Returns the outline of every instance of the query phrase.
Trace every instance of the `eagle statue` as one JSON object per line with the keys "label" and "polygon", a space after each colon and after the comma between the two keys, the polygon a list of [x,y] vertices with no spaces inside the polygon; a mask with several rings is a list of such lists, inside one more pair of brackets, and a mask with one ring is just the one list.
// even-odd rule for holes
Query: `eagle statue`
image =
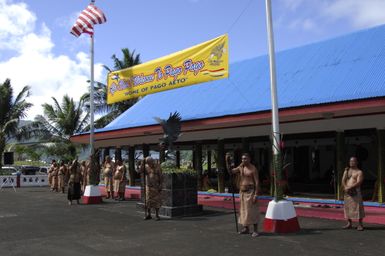
{"label": "eagle statue", "polygon": [[173,143],[177,140],[180,135],[181,131],[181,119],[182,121],[180,114],[177,112],[173,112],[175,113],[170,113],[169,118],[166,120],[162,119],[158,117],[154,117],[155,120],[162,126],[163,132],[163,137],[159,139],[161,140],[160,144],[164,146],[165,146],[166,150],[172,151],[173,149]]}

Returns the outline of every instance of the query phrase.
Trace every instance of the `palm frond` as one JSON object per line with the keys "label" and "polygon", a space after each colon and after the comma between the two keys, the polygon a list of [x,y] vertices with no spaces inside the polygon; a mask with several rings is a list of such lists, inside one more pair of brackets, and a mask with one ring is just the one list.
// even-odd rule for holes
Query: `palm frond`
{"label": "palm frond", "polygon": [[30,96],[30,89],[32,89],[28,86],[24,86],[17,96],[14,102],[15,106],[16,105],[20,102],[24,100],[26,98]]}

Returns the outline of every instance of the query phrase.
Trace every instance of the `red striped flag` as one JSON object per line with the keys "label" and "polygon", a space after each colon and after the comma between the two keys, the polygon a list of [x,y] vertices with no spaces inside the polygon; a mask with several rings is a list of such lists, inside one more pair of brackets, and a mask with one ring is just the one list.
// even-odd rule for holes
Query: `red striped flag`
{"label": "red striped flag", "polygon": [[92,3],[90,4],[89,4],[87,8],[81,12],[78,18],[73,26],[70,33],[77,37],[79,37],[82,33],[86,33],[92,35],[94,31],[92,27],[96,24],[102,24],[106,22],[106,18],[103,12]]}

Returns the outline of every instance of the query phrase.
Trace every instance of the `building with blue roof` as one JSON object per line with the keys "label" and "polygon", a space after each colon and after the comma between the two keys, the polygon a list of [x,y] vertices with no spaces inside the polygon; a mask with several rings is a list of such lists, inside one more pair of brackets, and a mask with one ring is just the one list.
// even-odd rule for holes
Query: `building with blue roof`
{"label": "building with blue roof", "polygon": [[[365,187],[367,198],[371,196],[373,184],[377,180],[382,181],[385,177],[385,25],[382,25],[335,38],[279,52],[276,56],[278,102],[280,119],[280,128],[285,146],[286,161],[290,163],[287,174],[292,190],[297,191],[296,186],[301,187],[302,193],[318,191],[321,196],[339,193],[329,182],[333,180],[340,180],[347,157],[355,155],[359,157],[363,170],[367,170]],[[170,113],[177,111],[182,117],[182,133],[176,144],[179,150],[193,150],[195,155],[203,155],[200,151],[233,152],[236,162],[240,160],[240,151],[250,151],[260,173],[260,178],[268,180],[270,165],[271,103],[268,59],[266,55],[230,64],[229,78],[149,95],[145,97],[105,127],[95,131],[95,145],[99,148],[116,147],[120,148],[129,147],[133,150],[144,145],[154,150],[159,150],[159,139],[162,135],[162,128],[153,117],[167,118]],[[73,142],[88,143],[89,134],[80,134],[72,137]],[[202,162],[195,156],[194,165],[200,174],[202,170]],[[384,186],[382,182],[378,198],[382,203]],[[218,189],[223,191],[223,184]],[[221,153],[219,158],[225,157]],[[218,169],[224,168],[223,164]]]}

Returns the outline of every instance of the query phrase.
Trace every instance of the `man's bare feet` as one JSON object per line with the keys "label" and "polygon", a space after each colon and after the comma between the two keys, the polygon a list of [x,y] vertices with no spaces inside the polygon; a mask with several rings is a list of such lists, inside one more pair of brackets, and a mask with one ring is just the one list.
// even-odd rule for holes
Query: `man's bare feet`
{"label": "man's bare feet", "polygon": [[341,228],[344,229],[348,229],[352,228],[352,224],[350,223],[349,223],[345,225]]}
{"label": "man's bare feet", "polygon": [[241,234],[249,234],[249,229],[248,228],[244,228],[238,233]]}
{"label": "man's bare feet", "polygon": [[259,233],[257,232],[253,232],[251,236],[254,237],[258,237],[259,235]]}
{"label": "man's bare feet", "polygon": [[358,225],[360,226],[357,226],[357,231],[364,231],[364,227],[362,225]]}

